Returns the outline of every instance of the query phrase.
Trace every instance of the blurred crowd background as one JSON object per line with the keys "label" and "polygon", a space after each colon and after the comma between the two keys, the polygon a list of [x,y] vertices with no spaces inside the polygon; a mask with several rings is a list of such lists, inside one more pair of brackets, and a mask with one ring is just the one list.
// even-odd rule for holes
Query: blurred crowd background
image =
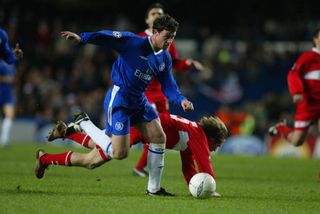
{"label": "blurred crowd background", "polygon": [[[191,57],[200,61],[207,67],[202,73],[192,69],[186,72],[174,74],[182,92],[195,104],[195,111],[191,113],[184,113],[176,106],[171,105],[172,112],[194,120],[205,114],[216,114],[223,118],[232,135],[254,135],[263,140],[269,126],[282,118],[288,118],[291,123],[294,109],[290,95],[288,94],[286,76],[298,55],[312,47],[311,36],[313,29],[320,25],[320,20],[312,1],[304,2],[278,1],[274,3],[270,2],[244,1],[237,2],[226,0],[222,2],[204,1],[199,2],[171,0],[173,1],[158,1],[165,6],[165,11],[174,17],[181,23],[176,39],[176,44],[181,57]],[[110,77],[111,67],[116,55],[113,51],[93,46],[75,47],[60,38],[60,31],[67,30],[77,32],[110,29],[123,31],[140,32],[146,28],[144,21],[145,9],[155,1],[123,1],[39,0],[20,1],[8,0],[0,0],[0,26],[8,32],[11,46],[19,42],[24,52],[24,58],[18,66],[15,85],[17,100],[17,118],[29,118],[37,121],[39,128],[58,119],[70,121],[74,112],[81,109],[87,112],[95,123],[104,126],[104,115],[103,102],[105,93],[110,85]]]}

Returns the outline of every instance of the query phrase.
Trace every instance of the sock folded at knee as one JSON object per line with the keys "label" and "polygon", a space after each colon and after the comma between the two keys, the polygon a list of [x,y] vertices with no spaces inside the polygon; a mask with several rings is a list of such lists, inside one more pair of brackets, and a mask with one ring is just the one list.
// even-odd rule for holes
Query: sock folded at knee
{"label": "sock folded at knee", "polygon": [[84,133],[80,132],[77,132],[68,136],[64,136],[69,139],[70,139],[86,148],[90,148],[88,146],[89,141],[91,140],[90,136]]}

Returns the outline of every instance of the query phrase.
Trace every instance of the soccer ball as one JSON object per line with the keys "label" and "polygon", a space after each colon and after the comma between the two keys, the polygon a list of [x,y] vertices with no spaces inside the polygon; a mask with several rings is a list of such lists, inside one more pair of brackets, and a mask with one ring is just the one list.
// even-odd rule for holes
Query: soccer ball
{"label": "soccer ball", "polygon": [[193,197],[202,199],[211,197],[214,192],[215,192],[216,188],[216,183],[214,179],[210,174],[206,173],[198,173],[192,177],[189,183],[189,190]]}

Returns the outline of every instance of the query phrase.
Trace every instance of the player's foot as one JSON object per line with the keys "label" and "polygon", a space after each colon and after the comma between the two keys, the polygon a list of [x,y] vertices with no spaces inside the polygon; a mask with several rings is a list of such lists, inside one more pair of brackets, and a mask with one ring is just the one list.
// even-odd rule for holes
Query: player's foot
{"label": "player's foot", "polygon": [[43,149],[42,151],[41,149],[36,152],[36,161],[35,170],[35,174],[38,179],[41,179],[44,175],[46,168],[47,170],[48,165],[46,164],[42,164],[41,161],[41,157],[46,154],[45,153]]}
{"label": "player's foot", "polygon": [[48,137],[47,137],[49,142],[50,142],[54,140],[59,138],[63,138],[65,134],[67,129],[67,125],[62,121],[58,120],[53,128],[49,133]]}
{"label": "player's foot", "polygon": [[220,196],[222,195],[217,192],[213,192],[212,195],[212,197],[222,197]]}
{"label": "player's foot", "polygon": [[148,172],[144,169],[140,169],[134,168],[133,170],[133,174],[134,176],[147,177],[149,176]]}
{"label": "player's foot", "polygon": [[89,115],[88,117],[87,113],[83,112],[78,112],[73,115],[74,119],[74,122],[77,126],[78,124],[79,126],[82,121],[86,121],[90,120]]}
{"label": "player's foot", "polygon": [[146,192],[146,195],[151,196],[176,196],[173,194],[168,192],[163,188],[161,186],[160,190],[156,191],[158,192],[152,193],[147,190]]}
{"label": "player's foot", "polygon": [[69,123],[67,126],[66,132],[66,136],[69,136],[77,132],[81,132],[82,130],[80,126],[81,125],[78,125],[74,123]]}
{"label": "player's foot", "polygon": [[277,136],[279,134],[278,129],[280,126],[286,126],[287,123],[286,120],[283,120],[273,126],[270,127],[268,131],[269,135],[272,136]]}

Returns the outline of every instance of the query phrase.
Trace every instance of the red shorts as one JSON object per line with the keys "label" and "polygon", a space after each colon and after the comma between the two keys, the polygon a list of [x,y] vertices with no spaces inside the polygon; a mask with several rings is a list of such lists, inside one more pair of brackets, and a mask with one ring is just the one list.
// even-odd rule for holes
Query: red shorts
{"label": "red shorts", "polygon": [[317,121],[320,117],[320,100],[319,103],[318,103],[303,101],[302,103],[298,104],[296,108],[295,121],[294,128],[298,130],[303,130],[307,129],[311,126],[313,122]]}

